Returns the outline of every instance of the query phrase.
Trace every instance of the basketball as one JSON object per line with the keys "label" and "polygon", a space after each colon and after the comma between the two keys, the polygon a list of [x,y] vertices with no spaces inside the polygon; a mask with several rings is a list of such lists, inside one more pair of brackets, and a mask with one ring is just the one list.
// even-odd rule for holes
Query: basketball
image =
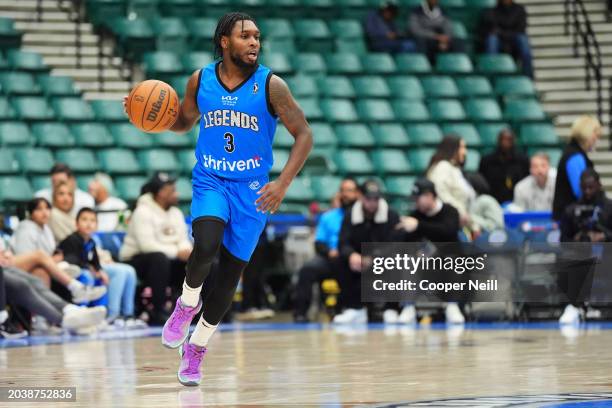
{"label": "basketball", "polygon": [[157,80],[147,80],[140,83],[133,88],[129,94],[126,104],[127,113],[132,123],[144,132],[153,133],[157,133],[165,131],[171,128],[178,116],[179,104],[179,99],[175,90],[165,82]]}

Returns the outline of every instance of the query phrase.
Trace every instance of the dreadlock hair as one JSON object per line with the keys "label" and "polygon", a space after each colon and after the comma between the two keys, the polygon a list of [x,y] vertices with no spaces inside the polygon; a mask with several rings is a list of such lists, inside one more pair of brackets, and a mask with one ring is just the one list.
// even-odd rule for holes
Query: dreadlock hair
{"label": "dreadlock hair", "polygon": [[249,15],[245,13],[237,12],[232,12],[224,15],[219,19],[215,32],[213,41],[214,43],[214,50],[215,58],[221,58],[223,55],[223,50],[221,46],[221,40],[222,36],[230,36],[232,30],[235,24],[239,21],[253,21],[255,24],[255,20]]}

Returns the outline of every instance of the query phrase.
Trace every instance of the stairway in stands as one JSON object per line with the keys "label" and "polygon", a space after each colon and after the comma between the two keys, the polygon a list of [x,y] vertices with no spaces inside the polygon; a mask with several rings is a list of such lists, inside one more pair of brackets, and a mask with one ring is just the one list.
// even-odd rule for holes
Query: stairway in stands
{"label": "stairway in stands", "polygon": [[[72,77],[78,88],[84,92],[85,99],[119,99],[129,91],[131,85],[121,77],[121,58],[113,57],[109,64],[108,58],[104,58],[103,86],[99,88],[98,73],[98,58],[99,52],[98,35],[94,34],[91,24],[85,23],[80,24],[81,58],[81,67],[77,66],[77,44],[76,23],[72,22],[68,10],[58,6],[58,0],[42,0],[41,5],[40,21],[36,0],[0,0],[0,15],[14,19],[16,29],[24,33],[22,44],[22,48],[40,53],[43,57],[44,61],[51,69],[52,74]],[[103,50],[108,55],[112,55],[113,44],[103,44]],[[72,2],[63,1],[64,6],[69,7]]]}
{"label": "stairway in stands", "polygon": [[[560,0],[519,0],[518,2],[526,6],[528,14],[528,31],[533,51],[536,80],[536,87],[541,95],[541,101],[546,112],[553,117],[554,123],[559,135],[565,137],[569,136],[571,124],[576,117],[582,114],[597,114],[596,92],[594,88],[587,92],[585,84],[585,60],[583,56],[574,57],[572,45],[572,36],[565,36],[564,2]],[[609,97],[608,92],[612,75],[612,23],[607,20],[605,0],[583,0],[602,52],[603,78],[604,122],[608,122]],[[595,152],[591,152],[590,156],[596,164],[596,168],[603,176],[603,184],[608,192],[612,192],[612,154],[609,150],[609,129],[607,125]]]}

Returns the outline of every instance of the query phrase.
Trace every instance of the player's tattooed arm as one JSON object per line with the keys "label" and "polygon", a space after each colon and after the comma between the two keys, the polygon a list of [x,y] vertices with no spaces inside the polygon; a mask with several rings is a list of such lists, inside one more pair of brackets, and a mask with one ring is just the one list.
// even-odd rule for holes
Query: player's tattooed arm
{"label": "player's tattooed arm", "polygon": [[200,113],[196,101],[197,96],[196,94],[199,84],[199,76],[200,70],[196,70],[191,76],[188,81],[186,88],[185,97],[181,103],[178,116],[176,121],[170,130],[177,133],[183,133],[190,130],[200,118]]}
{"label": "player's tattooed arm", "polygon": [[260,196],[256,202],[259,211],[274,213],[280,205],[289,185],[303,166],[313,145],[312,132],[301,109],[293,97],[286,83],[280,78],[274,75],[270,78],[269,89],[269,96],[271,107],[295,140],[288,160],[278,178],[265,186],[259,192]]}

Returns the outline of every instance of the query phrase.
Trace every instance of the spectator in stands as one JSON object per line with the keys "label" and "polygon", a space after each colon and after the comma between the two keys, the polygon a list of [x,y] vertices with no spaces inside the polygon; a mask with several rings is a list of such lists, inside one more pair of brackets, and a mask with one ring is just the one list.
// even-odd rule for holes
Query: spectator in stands
{"label": "spectator in stands", "polygon": [[485,49],[487,53],[496,54],[502,52],[511,54],[520,57],[523,73],[528,77],[533,78],[532,58],[531,49],[526,31],[527,25],[527,14],[525,8],[511,0],[498,0],[496,7],[485,12],[483,16],[483,21],[485,37],[484,41],[485,45]]}
{"label": "spectator in stands", "polygon": [[555,192],[553,202],[553,219],[559,221],[562,217],[564,212],[567,207],[582,197],[582,193],[580,187],[580,176],[585,169],[593,167],[593,162],[588,158],[587,153],[595,147],[596,143],[602,132],[602,127],[600,123],[596,118],[585,115],[575,120],[572,126],[571,133],[571,140],[565,148],[562,156],[559,161],[555,186]]}
{"label": "spectator in stands", "polygon": [[123,246],[120,252],[120,259],[130,264],[135,268],[139,278],[143,280],[145,285],[151,287],[153,292],[152,302],[154,307],[154,311],[149,323],[154,324],[164,324],[168,316],[164,309],[166,287],[174,282],[183,282],[185,273],[185,267],[192,250],[192,244],[188,238],[184,216],[177,206],[178,200],[174,178],[165,173],[157,173],[143,188],[144,194],[138,199],[136,208],[131,218]]}
{"label": "spectator in stands", "polygon": [[66,182],[74,193],[74,204],[71,210],[73,218],[79,210],[84,207],[88,207],[93,208],[95,204],[93,197],[88,193],[79,189],[77,186],[74,174],[69,166],[63,163],[57,163],[50,169],[51,183],[51,188],[40,190],[35,193],[35,197],[43,197],[52,203],[52,194],[59,184]]}
{"label": "spectator in stands", "polygon": [[356,181],[352,178],[346,178],[341,181],[339,192],[339,206],[324,213],[319,219],[316,230],[315,239],[315,248],[316,254],[314,258],[303,265],[298,274],[298,280],[296,288],[296,295],[294,317],[294,321],[299,323],[308,322],[307,313],[312,297],[312,284],[337,275],[339,254],[338,245],[340,230],[345,214],[359,198],[359,189]]}
{"label": "spectator in stands", "polygon": [[418,51],[427,55],[430,61],[433,63],[438,52],[463,52],[464,48],[464,44],[458,39],[453,37],[453,33],[452,22],[443,13],[441,9],[438,5],[439,0],[424,0],[421,5],[413,10],[410,15],[409,22],[409,29],[416,42],[416,46]]}
{"label": "spectator in stands", "polygon": [[[6,289],[6,301],[16,306],[25,308],[30,313],[41,316],[53,325],[69,330],[76,330],[88,327],[95,327],[104,320],[107,308],[100,306],[89,308],[77,306],[66,302],[42,284],[40,280],[22,270],[11,266],[11,260],[0,250],[0,275],[4,275],[4,285]],[[0,279],[0,294],[2,291],[2,283]],[[0,326],[0,337],[2,337],[2,330]]]}
{"label": "spectator in stands", "polygon": [[441,142],[431,159],[425,176],[434,183],[436,189],[437,195],[443,202],[452,206],[458,210],[462,227],[468,227],[473,233],[478,230],[477,225],[472,221],[468,210],[476,195],[475,191],[463,175],[462,171],[462,167],[465,161],[467,150],[465,141],[456,135],[447,135]]}
{"label": "spectator in stands", "polygon": [[338,247],[339,253],[339,265],[338,274],[341,288],[342,306],[346,308],[342,313],[334,317],[333,323],[367,323],[367,311],[363,306],[360,298],[361,290],[361,267],[362,263],[361,244],[368,242],[385,242],[393,240],[396,226],[399,221],[399,215],[391,209],[386,200],[382,196],[381,186],[374,180],[367,180],[361,187],[361,197],[350,209],[345,212],[340,232]]}
{"label": "spectator in stands", "polygon": [[491,188],[491,195],[502,205],[506,202],[513,200],[513,193],[515,185],[521,180],[529,175],[529,160],[527,156],[517,150],[515,144],[515,134],[509,129],[504,129],[499,133],[496,151],[482,157],[479,167],[479,171],[485,178]]}
{"label": "spectator in stands", "polygon": [[469,214],[473,221],[478,227],[478,231],[492,231],[496,229],[501,229],[505,228],[504,214],[502,208],[495,198],[490,195],[490,189],[489,185],[482,175],[475,173],[465,175],[476,193],[476,198],[472,202],[469,208]]}
{"label": "spectator in stands", "polygon": [[119,213],[128,209],[128,207],[125,201],[117,197],[111,196],[110,193],[113,189],[113,184],[112,180],[107,174],[101,173],[96,173],[93,180],[89,184],[88,189],[95,201],[95,210],[98,214],[98,231],[102,231],[106,232],[116,230],[119,219]]}
{"label": "spectator in stands", "polygon": [[9,320],[9,314],[6,308],[7,303],[6,300],[6,291],[4,275],[4,271],[1,265],[0,267],[0,339],[17,339],[22,338],[28,335],[28,332],[17,327]]}
{"label": "spectator in stands", "polygon": [[518,211],[551,211],[553,202],[557,170],[550,167],[550,161],[549,157],[546,153],[538,152],[531,157],[530,162],[530,175],[525,178],[515,185],[514,198],[512,209]]}
{"label": "spectator in stands", "polygon": [[[399,223],[396,227],[400,231],[397,237],[398,241],[414,242],[427,241],[442,243],[459,242],[458,235],[460,230],[459,213],[453,206],[442,202],[438,197],[434,183],[427,179],[423,178],[416,181],[413,188],[412,194],[415,199],[415,210],[411,212],[409,216],[402,216]],[[408,303],[403,306],[401,313],[397,314],[396,310],[391,309],[385,310],[383,318],[386,323],[396,323],[412,324],[416,322],[416,311],[414,303]],[[464,323],[465,319],[457,303],[448,303],[445,308],[445,316],[448,323],[457,324]]]}
{"label": "spectator in stands", "polygon": [[75,231],[76,227],[75,218],[73,214],[74,202],[74,191],[69,183],[61,182],[53,188],[53,207],[51,211],[51,215],[49,221],[49,226],[56,241],[59,242]]}
{"label": "spectator in stands", "polygon": [[108,288],[108,314],[107,321],[122,326],[134,327],[138,322],[142,327],[142,322],[137,321],[134,317],[134,310],[136,283],[136,273],[132,265],[120,263],[101,264],[95,242],[91,237],[97,228],[97,216],[93,209],[85,207],[80,210],[76,218],[77,231],[70,235],[58,245],[67,261],[89,271],[95,279],[99,281]]}
{"label": "spectator in stands", "polygon": [[398,7],[395,1],[387,0],[389,1],[383,1],[378,9],[372,11],[367,15],[365,23],[365,32],[368,42],[369,47],[372,51],[393,53],[404,52],[414,52],[416,49],[414,42],[405,38],[395,25],[395,21],[398,15],[399,11]]}

